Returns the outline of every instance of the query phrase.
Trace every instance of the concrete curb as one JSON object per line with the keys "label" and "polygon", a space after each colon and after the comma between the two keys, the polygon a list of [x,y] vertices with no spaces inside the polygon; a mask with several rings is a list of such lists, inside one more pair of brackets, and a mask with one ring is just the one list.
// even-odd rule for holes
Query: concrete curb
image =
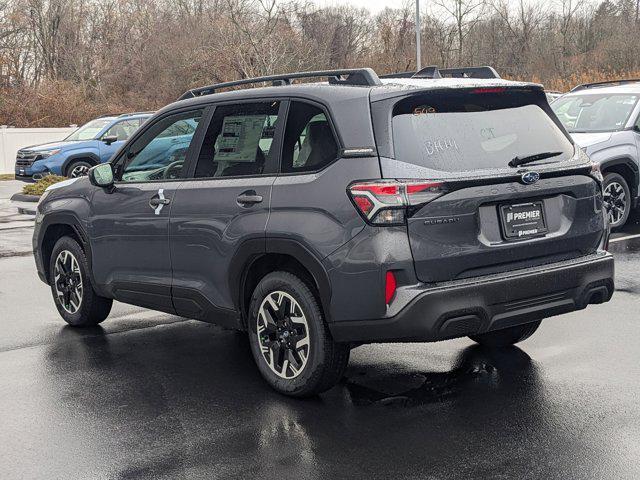
{"label": "concrete curb", "polygon": [[23,193],[16,193],[10,197],[11,204],[18,209],[19,214],[35,215],[36,213],[37,203],[40,198],[39,196],[22,194]]}
{"label": "concrete curb", "polygon": [[40,200],[40,196],[35,195],[31,195],[19,193],[16,193],[9,198],[13,202],[31,202],[36,203]]}

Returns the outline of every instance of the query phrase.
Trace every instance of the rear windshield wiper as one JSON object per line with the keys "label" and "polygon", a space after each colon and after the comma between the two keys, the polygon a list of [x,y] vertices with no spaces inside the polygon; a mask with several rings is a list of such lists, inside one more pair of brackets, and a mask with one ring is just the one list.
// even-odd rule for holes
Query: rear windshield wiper
{"label": "rear windshield wiper", "polygon": [[529,163],[539,160],[545,159],[557,156],[562,154],[564,152],[558,151],[553,152],[544,152],[532,155],[521,157],[515,156],[511,161],[507,162],[510,167],[515,167]]}

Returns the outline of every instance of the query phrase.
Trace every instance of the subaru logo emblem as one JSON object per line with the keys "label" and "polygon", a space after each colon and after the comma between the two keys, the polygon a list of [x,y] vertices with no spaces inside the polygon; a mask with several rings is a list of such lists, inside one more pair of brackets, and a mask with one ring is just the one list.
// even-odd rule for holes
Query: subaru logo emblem
{"label": "subaru logo emblem", "polygon": [[540,174],[539,173],[534,171],[529,171],[531,172],[526,172],[522,174],[521,179],[524,184],[528,185],[536,183],[540,178]]}

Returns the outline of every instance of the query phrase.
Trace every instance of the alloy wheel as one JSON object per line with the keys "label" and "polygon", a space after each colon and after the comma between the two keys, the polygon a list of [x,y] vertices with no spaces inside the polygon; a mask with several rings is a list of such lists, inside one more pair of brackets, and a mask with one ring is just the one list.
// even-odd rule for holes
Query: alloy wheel
{"label": "alloy wheel", "polygon": [[258,311],[256,329],[260,349],[263,358],[271,370],[281,378],[292,379],[298,376],[305,368],[310,352],[309,329],[306,317],[299,304],[290,294],[282,291],[275,291],[268,294],[262,302]]}
{"label": "alloy wheel", "polygon": [[82,177],[87,175],[90,167],[86,165],[76,165],[72,170],[70,176],[71,178],[75,178]]}
{"label": "alloy wheel", "polygon": [[623,186],[617,182],[613,181],[606,185],[603,192],[604,205],[606,209],[610,225],[615,227],[621,222],[625,215],[626,209],[628,208],[626,195]]}
{"label": "alloy wheel", "polygon": [[55,262],[54,271],[54,284],[57,299],[64,310],[70,314],[75,314],[79,310],[82,303],[83,289],[83,283],[81,274],[79,264],[75,256],[69,250],[62,250],[58,255]]}

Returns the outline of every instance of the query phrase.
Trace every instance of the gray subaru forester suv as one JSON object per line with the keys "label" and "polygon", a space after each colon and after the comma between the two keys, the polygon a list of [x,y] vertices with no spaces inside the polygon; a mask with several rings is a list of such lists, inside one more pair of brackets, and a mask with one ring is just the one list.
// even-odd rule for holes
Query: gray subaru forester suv
{"label": "gray subaru forester suv", "polygon": [[[38,206],[33,244],[39,277],[50,285],[58,312],[72,326],[97,325],[109,315],[112,299],[246,331],[257,366],[269,385],[290,396],[308,396],[327,390],[342,377],[352,347],[371,342],[429,342],[465,336],[490,347],[508,346],[532,336],[542,319],[608,301],[613,293],[613,258],[605,249],[608,241],[599,170],[573,142],[549,106],[541,85],[504,81],[489,67],[441,70],[432,68],[380,78],[371,68],[289,74],[230,82],[194,89],[153,116],[108,163],[91,168],[88,178],[71,180],[48,189]],[[268,82],[268,87],[219,92],[229,87]],[[329,79],[320,83],[294,82],[311,78]]]}

